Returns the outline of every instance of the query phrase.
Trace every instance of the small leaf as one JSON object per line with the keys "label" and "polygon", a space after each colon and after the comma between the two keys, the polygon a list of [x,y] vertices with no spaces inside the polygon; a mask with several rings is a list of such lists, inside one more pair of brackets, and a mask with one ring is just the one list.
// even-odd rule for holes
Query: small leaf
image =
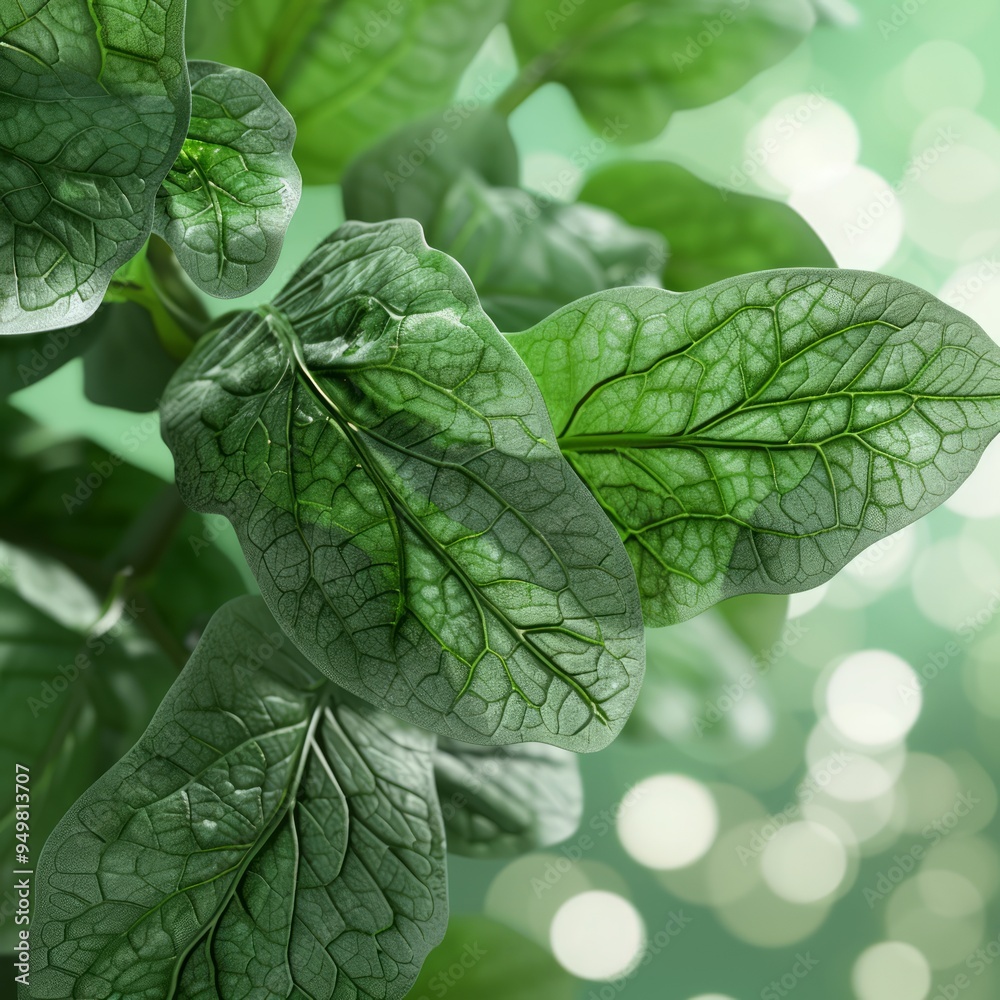
{"label": "small leaf", "polygon": [[513,856],[558,843],[573,835],[580,822],[583,804],[583,791],[576,755],[558,748],[536,743],[499,749],[476,746],[442,738],[435,755],[435,776],[446,829],[448,852],[474,857],[492,858]]}
{"label": "small leaf", "polygon": [[764,594],[747,594],[723,600],[715,608],[733,632],[753,654],[764,654],[779,641],[786,623],[789,605],[789,597]]}
{"label": "small leaf", "polygon": [[292,156],[296,124],[260,78],[248,72],[212,62],[194,61],[189,63],[192,93],[192,113],[187,135],[177,159],[160,188],[156,202],[155,231],[171,246],[184,269],[200,288],[216,297],[233,298],[255,290],[273,271],[289,223],[301,196],[301,178]]}
{"label": "small leaf", "polygon": [[295,16],[272,0],[233,0],[229,2],[192,4],[189,12],[188,51],[239,66],[263,78],[295,119],[298,132],[296,157],[307,184],[335,183],[350,160],[394,129],[444,106],[452,97],[458,81],[486,37],[502,18],[507,0],[435,0],[431,3],[389,0],[375,7],[367,0],[316,0],[296,8]]}
{"label": "small leaf", "polygon": [[37,872],[31,972],[32,1000],[78,998],[243,1000],[250,995],[290,998],[327,996],[400,998],[412,984],[424,956],[440,941],[447,923],[443,831],[433,786],[432,738],[339,693],[294,653],[257,598],[244,598],[226,605],[212,620],[197,649],[136,746],[80,799],[56,829],[44,848]]}
{"label": "small leaf", "polygon": [[4,96],[4,127],[0,145],[0,328],[5,333],[30,333],[81,323],[97,309],[115,271],[139,251],[151,231],[156,190],[177,156],[188,124],[190,97],[183,47],[184,0],[63,0],[59,3],[26,0],[4,4],[0,14],[0,88]]}
{"label": "small leaf", "polygon": [[312,254],[273,305],[239,317],[194,352],[169,385],[162,410],[163,435],[175,457],[178,488],[196,510],[224,513],[233,523],[264,596],[280,624],[312,661],[339,685],[425,728],[476,743],[549,742],[576,750],[598,750],[618,733],[636,697],[642,673],[641,617],[632,569],[615,531],[558,451],[543,401],[522,362],[485,316],[465,273],[449,257],[428,249],[414,221],[378,225],[346,224]]}
{"label": "small leaf", "polygon": [[662,131],[674,111],[708,104],[735,92],[754,76],[793,51],[813,25],[816,17],[808,0],[755,0],[747,5],[723,0],[612,0],[557,6],[530,0],[513,0],[508,22],[516,53],[525,65],[524,90],[516,100],[544,82],[561,83],[571,92],[587,122],[602,131],[612,122],[625,125],[620,137],[627,143],[652,139]]}
{"label": "small leaf", "polygon": [[809,589],[828,579],[863,549],[927,513],[958,488],[1000,426],[1000,350],[974,322],[922,290],[900,281],[863,272],[806,270],[756,273],[683,294],[642,288],[605,292],[566,308],[533,329],[509,338],[535,375],[548,404],[561,448],[618,527],[637,573],[647,625],[665,625],[690,617],[726,597],[748,592],[785,593]]}
{"label": "small leaf", "polygon": [[[449,1000],[510,1000],[513,995],[519,1000],[576,1000],[580,991],[580,982],[565,971],[549,950],[505,925],[480,915],[453,917],[443,941],[427,958],[410,995],[413,1000],[447,996]],[[456,965],[463,973],[457,976]]]}
{"label": "small leaf", "polygon": [[739,194],[705,182],[676,164],[644,161],[614,164],[589,178],[579,198],[618,213],[632,225],[649,227],[665,236],[671,252],[662,273],[662,285],[674,291],[695,290],[721,280],[760,270],[789,267],[833,267],[835,262],[821,240],[805,220],[787,205],[769,199]]}
{"label": "small leaf", "polygon": [[91,402],[136,412],[148,412],[156,410],[160,398],[178,363],[166,353],[158,336],[150,314],[138,304],[128,302],[103,307],[98,316],[106,310],[115,310],[108,318],[95,341],[84,354],[84,394]]}
{"label": "small leaf", "polygon": [[428,243],[456,258],[471,276],[484,309],[500,330],[524,330],[560,307],[586,295],[621,284],[655,283],[667,253],[662,239],[652,232],[632,228],[611,212],[585,205],[567,205],[518,189],[517,153],[505,121],[487,110],[465,120],[449,118],[448,113],[407,128],[383,141],[351,166],[344,178],[345,212],[349,218],[372,222],[408,217],[422,223]]}

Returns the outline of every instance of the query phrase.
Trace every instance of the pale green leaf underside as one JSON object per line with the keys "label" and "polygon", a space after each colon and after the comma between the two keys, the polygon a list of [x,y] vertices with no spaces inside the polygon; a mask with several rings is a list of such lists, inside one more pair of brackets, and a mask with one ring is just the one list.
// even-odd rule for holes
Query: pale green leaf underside
{"label": "pale green leaf underside", "polygon": [[193,61],[188,64],[192,90],[192,116],[181,152],[158,192],[154,230],[172,246],[182,266],[201,289],[217,297],[232,298],[254,290],[271,274],[301,193],[301,178],[292,156],[296,125],[259,76],[213,62]]}
{"label": "pale green leaf underside", "polygon": [[190,98],[183,48],[184,0],[59,0],[25,0],[0,6],[0,91],[3,95],[3,128],[0,134],[0,329],[7,333],[31,333],[82,322],[96,309],[115,271],[140,249],[151,229],[156,190],[177,156],[188,122]]}
{"label": "pale green leaf underside", "polygon": [[558,451],[544,404],[531,375],[483,313],[468,278],[450,258],[426,247],[416,222],[343,226],[308,259],[272,307],[241,316],[191,356],[169,385],[163,408],[164,435],[175,456],[178,486],[189,505],[223,513],[233,522],[265,598],[283,628],[316,665],[340,685],[407,720],[464,741],[480,743],[547,742],[578,750],[597,750],[616,735],[636,699],[642,671],[641,617],[635,580],[619,537]]}
{"label": "pale green leaf underside", "polygon": [[808,589],[828,579],[866,546],[922,516],[952,493],[969,473],[1000,426],[1000,350],[973,321],[910,284],[865,272],[791,269],[753,274],[682,294],[646,289],[607,291],[566,308],[533,329],[509,338],[540,382],[564,453],[617,526],[636,569],[647,625],[663,625],[686,618],[727,597],[746,592],[785,593]]}
{"label": "pale green leaf underside", "polygon": [[430,738],[338,692],[295,654],[257,598],[241,598],[220,609],[139,743],[77,802],[48,840],[37,871],[31,977],[32,1000],[249,1000],[253,998],[399,998],[407,992],[426,953],[440,940],[447,924],[443,832],[434,790]]}
{"label": "pale green leaf underside", "polygon": [[295,119],[298,131],[296,158],[308,184],[333,183],[356,155],[393,129],[444,106],[452,97],[459,79],[487,35],[503,16],[505,0],[389,0],[374,7],[368,0],[298,0],[282,5],[269,0],[240,0],[221,16],[213,3],[191,4],[188,52],[241,67],[263,78]]}
{"label": "pale green leaf underside", "polygon": [[445,823],[448,852],[472,857],[487,858],[514,856],[561,842],[571,836],[579,825],[583,804],[583,792],[577,757],[570,752],[542,744],[531,744],[502,748],[489,748],[441,738],[435,757],[436,782]]}
{"label": "pale green leaf underside", "polygon": [[513,0],[508,22],[517,55],[545,80],[564,84],[572,94],[585,118],[600,131],[609,120],[628,126],[620,138],[627,143],[651,139],[661,131],[675,110],[709,104],[738,90],[756,74],[781,60],[799,44],[816,19],[808,0],[753,0],[749,4],[722,0],[605,0],[599,3],[552,4],[529,0]]}

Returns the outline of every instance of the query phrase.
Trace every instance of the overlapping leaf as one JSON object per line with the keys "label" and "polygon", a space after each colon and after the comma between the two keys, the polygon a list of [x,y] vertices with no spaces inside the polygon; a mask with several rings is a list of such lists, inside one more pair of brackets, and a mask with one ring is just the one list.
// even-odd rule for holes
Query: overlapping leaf
{"label": "overlapping leaf", "polygon": [[589,179],[579,197],[617,213],[632,225],[650,228],[666,237],[670,252],[659,272],[663,286],[674,291],[695,290],[721,280],[772,267],[834,267],[833,257],[808,223],[789,206],[770,199],[740,194],[706,183],[678,165],[664,162],[640,161],[619,163],[603,169]]}
{"label": "overlapping leaf", "polygon": [[289,7],[274,4],[271,0],[222,0],[191,6],[188,36],[188,52],[241,67],[263,78],[295,119],[298,131],[296,158],[308,184],[334,182],[354,156],[394,129],[441,107],[451,99],[457,82],[490,30],[503,16],[506,0],[391,0],[375,6],[365,0],[312,0]]}
{"label": "overlapping leaf", "polygon": [[[620,0],[555,5],[529,0],[513,0],[508,21],[516,52],[527,69],[522,78],[525,93],[545,82],[563,83],[572,94],[585,118],[600,131],[611,122],[623,122],[627,127],[620,137],[627,143],[651,139],[661,131],[674,111],[711,103],[738,90],[755,75],[780,60],[797,46],[816,20],[809,0],[756,0],[750,3],[734,3],[729,0]],[[524,93],[509,96],[518,100]]]}
{"label": "overlapping leaf", "polygon": [[860,272],[807,270],[754,273],[685,294],[639,289],[605,292],[562,310],[533,329],[509,338],[540,382],[564,453],[617,525],[636,570],[648,625],[680,621],[729,596],[745,592],[780,593],[809,589],[829,578],[864,548],[928,512],[953,492],[974,467],[1000,425],[1000,348],[969,318],[905,282]]}
{"label": "overlapping leaf", "polygon": [[156,190],[177,156],[188,124],[190,97],[183,47],[184,0],[59,0],[23,0],[0,7],[0,89],[4,96],[4,125],[0,140],[0,329],[6,333],[32,333],[81,322],[96,310],[115,271],[139,250],[151,231]]}
{"label": "overlapping leaf", "polygon": [[615,736],[635,701],[642,672],[641,617],[632,569],[615,531],[558,451],[543,401],[527,369],[484,315],[468,278],[449,257],[426,248],[416,222],[374,226],[348,223],[317,249],[271,307],[243,315],[193,353],[169,386],[163,408],[163,434],[175,456],[178,487],[195,509],[222,512],[233,522],[265,598],[281,625],[313,662],[338,684],[409,721],[475,743],[548,742],[578,750],[596,750]]}
{"label": "overlapping leaf", "polygon": [[339,693],[300,658],[273,624],[259,598],[243,598],[220,610],[139,743],[77,802],[46,844],[37,872],[31,983],[32,1000],[117,998],[121,1000],[245,1000],[251,996],[355,998],[359,996],[402,997],[413,982],[423,958],[445,933],[446,905],[443,833],[433,786],[433,739]]}
{"label": "overlapping leaf", "polygon": [[572,835],[579,825],[583,803],[583,792],[576,755],[558,748],[539,744],[494,749],[441,738],[435,756],[436,782],[444,818],[449,852],[474,857],[493,858],[514,855],[559,843]]}
{"label": "overlapping leaf", "polygon": [[[401,130],[361,157],[344,176],[345,212],[349,218],[373,222],[409,216],[422,223],[429,244],[457,258],[472,278],[484,310],[501,330],[524,330],[563,305],[597,291],[625,284],[656,284],[667,255],[663,240],[651,231],[631,227],[614,213],[587,205],[568,204],[518,188],[517,153],[504,120],[487,111],[463,121],[450,119],[447,113]],[[413,152],[431,148],[433,153],[412,163]]]}
{"label": "overlapping leaf", "polygon": [[192,97],[191,121],[179,156],[158,191],[154,230],[171,245],[183,267],[199,287],[217,297],[232,298],[256,289],[272,272],[301,192],[301,178],[292,156],[296,125],[259,76],[213,62],[193,61],[189,63]]}

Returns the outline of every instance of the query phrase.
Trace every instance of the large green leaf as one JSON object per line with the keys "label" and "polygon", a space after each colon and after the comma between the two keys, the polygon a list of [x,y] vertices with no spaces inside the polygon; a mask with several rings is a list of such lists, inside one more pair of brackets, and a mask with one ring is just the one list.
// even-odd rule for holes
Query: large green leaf
{"label": "large green leaf", "polygon": [[[360,158],[345,174],[343,189],[347,217],[370,222],[412,217],[422,224],[429,244],[455,257],[471,276],[484,309],[500,330],[525,330],[562,306],[591,293],[624,284],[655,283],[667,255],[663,240],[653,232],[631,228],[611,212],[584,205],[568,205],[518,189],[517,153],[504,119],[484,111],[452,130],[448,113],[398,131]],[[433,155],[414,159],[414,151],[433,150]]]}
{"label": "large green leaf", "polygon": [[579,825],[583,804],[583,792],[576,755],[541,743],[502,748],[489,748],[441,738],[435,757],[436,782],[444,818],[449,852],[474,857],[490,858],[512,856],[561,842],[571,836]]}
{"label": "large green leaf", "polygon": [[685,294],[645,289],[609,291],[567,307],[535,328],[509,338],[540,382],[564,453],[591,488],[621,533],[636,569],[647,623],[660,626],[686,618],[726,597],[745,592],[786,593],[818,586],[874,541],[916,520],[951,494],[975,466],[984,448],[1000,428],[1000,350],[973,321],[919,289],[898,280],[861,272],[806,270],[755,273]]}
{"label": "large green leaf", "polygon": [[263,78],[295,119],[298,133],[295,155],[308,184],[338,181],[343,168],[360,152],[397,127],[440,108],[451,99],[458,80],[487,35],[502,17],[507,0],[390,0],[376,6],[365,0],[296,0],[289,6],[266,0],[234,0],[220,20],[218,5],[207,3],[191,5],[187,48],[193,54],[239,66]]}
{"label": "large green leaf", "polygon": [[675,291],[696,290],[714,282],[759,270],[787,267],[833,267],[835,263],[822,241],[803,218],[787,205],[769,199],[723,191],[673,163],[643,161],[614,164],[590,178],[581,193],[580,198],[618,213],[632,225],[648,227],[662,234],[668,241],[670,254],[661,273],[663,286]]}
{"label": "large green leaf", "polygon": [[[144,634],[128,603],[118,604],[103,615],[97,599],[77,577],[53,560],[0,542],[0,702],[5,708],[0,739],[0,767],[13,776],[16,763],[30,767],[31,793],[30,849],[35,853],[75,799],[116,761],[138,737],[176,674],[172,665]],[[9,795],[0,814],[0,848],[6,858],[14,858],[14,797]],[[11,946],[14,927],[4,921],[2,944]]]}
{"label": "large green leaf", "polygon": [[816,20],[809,0],[758,0],[736,3],[731,0],[608,0],[556,5],[530,0],[513,0],[508,22],[517,54],[526,67],[519,82],[500,103],[512,106],[542,83],[557,82],[568,87],[585,118],[600,131],[612,123],[624,123],[621,139],[626,142],[646,141],[661,132],[673,111],[709,104],[739,89],[755,75],[780,60],[800,42]]}
{"label": "large green leaf", "polygon": [[453,917],[443,941],[428,957],[410,995],[413,1000],[447,997],[451,1000],[542,1000],[575,1000],[579,994],[580,982],[565,971],[549,950],[507,926],[480,915]]}
{"label": "large green leaf", "polygon": [[188,63],[192,92],[192,118],[179,156],[159,189],[154,229],[173,248],[182,266],[199,287],[216,297],[231,298],[253,291],[271,274],[301,193],[301,178],[292,156],[296,124],[260,78],[248,72],[212,62],[194,61]]}
{"label": "large green leaf", "polygon": [[45,845],[36,877],[31,1000],[116,998],[120,1000],[244,1000],[251,997],[401,998],[415,978],[423,958],[441,938],[447,921],[443,830],[433,785],[432,738],[337,691],[296,655],[256,597],[227,604],[211,622],[197,649],[137,745],[77,802]]}
{"label": "large green leaf", "polygon": [[344,225],[312,254],[273,305],[241,316],[194,352],[169,385],[162,410],[164,437],[175,456],[178,486],[191,507],[225,514],[232,521],[266,600],[283,628],[318,667],[342,686],[408,720],[447,735],[476,743],[549,742],[576,750],[598,750],[618,733],[636,697],[642,673],[641,615],[632,569],[616,532],[560,454],[538,389],[517,355],[487,319],[464,272],[446,255],[427,249],[416,222]]}
{"label": "large green leaf", "polygon": [[80,323],[96,310],[115,271],[139,250],[151,231],[156,190],[177,156],[189,121],[190,95],[183,48],[184,0],[58,0],[22,0],[0,6],[0,90],[3,94],[3,129],[0,135],[0,328],[6,333],[29,333]]}

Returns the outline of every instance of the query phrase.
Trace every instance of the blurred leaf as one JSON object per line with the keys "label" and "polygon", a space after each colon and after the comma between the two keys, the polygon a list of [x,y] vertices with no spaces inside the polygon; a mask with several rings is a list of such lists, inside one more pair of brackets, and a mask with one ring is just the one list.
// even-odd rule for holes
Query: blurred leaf
{"label": "blurred leaf", "polygon": [[509,338],[536,377],[551,414],[560,447],[619,529],[636,571],[647,625],[673,624],[739,593],[787,593],[817,587],[873,542],[913,522],[945,500],[971,472],[1000,426],[1000,348],[971,320],[913,285],[864,272],[806,270],[762,272],[681,294],[649,289],[606,291],[562,310],[535,328]]}
{"label": "blurred leaf", "polygon": [[135,412],[150,412],[156,409],[161,396],[178,363],[165,351],[149,312],[135,303],[128,302],[101,308],[111,314],[84,355],[84,394],[91,402]]}
{"label": "blurred leaf", "polygon": [[[5,708],[0,739],[0,767],[11,776],[16,763],[29,765],[31,794],[30,850],[33,863],[46,838],[72,803],[136,741],[177,673],[174,666],[139,629],[128,604],[103,617],[97,600],[80,580],[53,560],[0,542],[0,702]],[[9,795],[0,818],[0,850],[7,859],[14,858],[13,795]]]}
{"label": "blurred leaf", "polygon": [[588,180],[579,198],[618,213],[632,225],[648,227],[664,235],[670,248],[662,274],[663,286],[677,292],[701,288],[717,281],[760,270],[790,267],[833,267],[836,262],[809,224],[789,206],[769,199],[730,192],[703,181],[676,164],[643,161],[618,163],[602,170]]}
{"label": "blurred leaf", "polygon": [[445,821],[448,852],[474,857],[491,858],[512,856],[562,842],[575,832],[582,816],[583,792],[576,755],[544,744],[529,744],[498,749],[467,744],[441,738],[435,756],[435,777]]}
{"label": "blurred leaf", "polygon": [[286,997],[331,995],[401,997],[414,979],[424,956],[443,936],[447,919],[443,830],[433,788],[433,738],[339,692],[297,655],[256,597],[227,604],[214,618],[138,745],[88,790],[60,823],[42,852],[35,883],[31,978],[32,1000],[61,1000],[69,995],[113,995],[128,1000],[170,995],[243,1000],[249,992]]}
{"label": "blurred leaf", "polygon": [[216,542],[218,529],[177,503],[174,511],[163,480],[128,463],[122,454],[111,453],[84,439],[57,438],[9,407],[0,407],[0,461],[5,469],[0,492],[0,538],[60,560],[102,595],[112,587],[126,553],[158,541],[147,514],[161,504],[168,524],[163,551],[152,551],[150,565],[133,568],[141,575],[129,579],[128,593],[143,611],[139,625],[159,629],[161,620],[168,634],[158,636],[177,659],[191,646],[190,639],[222,603],[247,591],[245,579]]}
{"label": "blurred leaf", "polygon": [[[441,119],[435,119],[392,136],[361,158],[344,176],[345,211],[348,217],[372,222],[411,216],[422,224],[428,243],[456,258],[471,276],[484,309],[500,330],[522,330],[542,320],[554,310],[588,294],[622,284],[655,283],[667,253],[662,239],[652,232],[632,228],[611,212],[583,205],[567,205],[516,188],[518,159],[505,121],[489,113],[472,117],[451,135]],[[419,163],[412,163],[414,150],[429,150]]]}
{"label": "blurred leaf", "polygon": [[97,309],[115,271],[140,250],[151,229],[156,189],[175,160],[188,124],[190,97],[183,48],[184,0],[130,0],[48,3],[35,0],[29,3],[4,3],[0,9],[0,79],[3,91],[3,131],[0,140],[0,325],[5,333],[32,333],[83,322]]}
{"label": "blurred leaf", "polygon": [[307,184],[337,182],[345,166],[360,152],[396,128],[443,106],[451,99],[458,80],[492,28],[501,20],[507,0],[433,0],[427,3],[390,0],[376,7],[366,0],[319,0],[291,11],[271,0],[223,0],[219,3],[191,4],[187,37],[189,54],[218,60],[261,76],[294,119],[297,127],[296,158]]}
{"label": "blurred leaf", "polygon": [[507,926],[481,916],[453,916],[443,942],[429,954],[407,1000],[425,1000],[447,996],[451,1000],[509,1000],[515,995],[518,1000],[576,1000],[580,982],[565,972],[550,952]]}
{"label": "blurred leaf", "polygon": [[760,0],[736,5],[729,0],[607,0],[558,6],[531,0],[512,0],[508,22],[516,53],[525,67],[520,81],[500,102],[501,108],[514,106],[536,87],[549,81],[566,85],[589,124],[601,131],[611,122],[624,124],[623,142],[651,140],[662,131],[674,111],[709,104],[735,92],[758,73],[780,61],[799,44],[814,24],[815,16],[808,0]]}
{"label": "blurred leaf", "polygon": [[779,639],[787,618],[789,598],[783,595],[748,594],[723,600],[715,608],[739,639],[754,653],[765,651]]}
{"label": "blurred leaf", "polygon": [[187,136],[176,161],[161,186],[156,200],[155,231],[173,248],[181,265],[199,288],[217,297],[232,298],[255,290],[272,272],[301,192],[301,177],[291,154],[296,132],[294,121],[259,76],[218,63],[194,60],[189,63],[192,92],[192,114]]}
{"label": "blurred leaf", "polygon": [[518,153],[505,119],[486,108],[467,115],[451,109],[405,126],[357,158],[345,171],[342,184],[346,219],[375,222],[398,218],[413,218],[425,225],[436,216],[450,188],[465,171],[472,171],[490,186],[515,187],[520,183]]}
{"label": "blurred leaf", "polygon": [[95,342],[105,323],[108,312],[119,306],[103,306],[91,317],[80,325],[41,333],[0,336],[0,399],[27,387],[52,374],[83,353]]}
{"label": "blurred leaf", "polygon": [[175,457],[178,489],[193,509],[224,514],[232,521],[269,607],[294,641],[335,683],[423,727],[478,743],[548,742],[579,750],[596,750],[615,737],[637,696],[642,670],[641,619],[634,575],[617,533],[557,450],[544,402],[524,364],[483,313],[470,281],[453,260],[427,247],[415,222],[345,224],[315,250],[272,305],[241,315],[193,353],[172,382],[162,407],[163,435]]}
{"label": "blurred leaf", "polygon": [[670,627],[647,629],[647,673],[642,693],[624,734],[633,739],[670,742],[693,758],[720,764],[739,759],[770,737],[774,723],[774,713],[767,690],[767,682],[752,660],[757,651],[742,643],[714,607],[698,617]]}

